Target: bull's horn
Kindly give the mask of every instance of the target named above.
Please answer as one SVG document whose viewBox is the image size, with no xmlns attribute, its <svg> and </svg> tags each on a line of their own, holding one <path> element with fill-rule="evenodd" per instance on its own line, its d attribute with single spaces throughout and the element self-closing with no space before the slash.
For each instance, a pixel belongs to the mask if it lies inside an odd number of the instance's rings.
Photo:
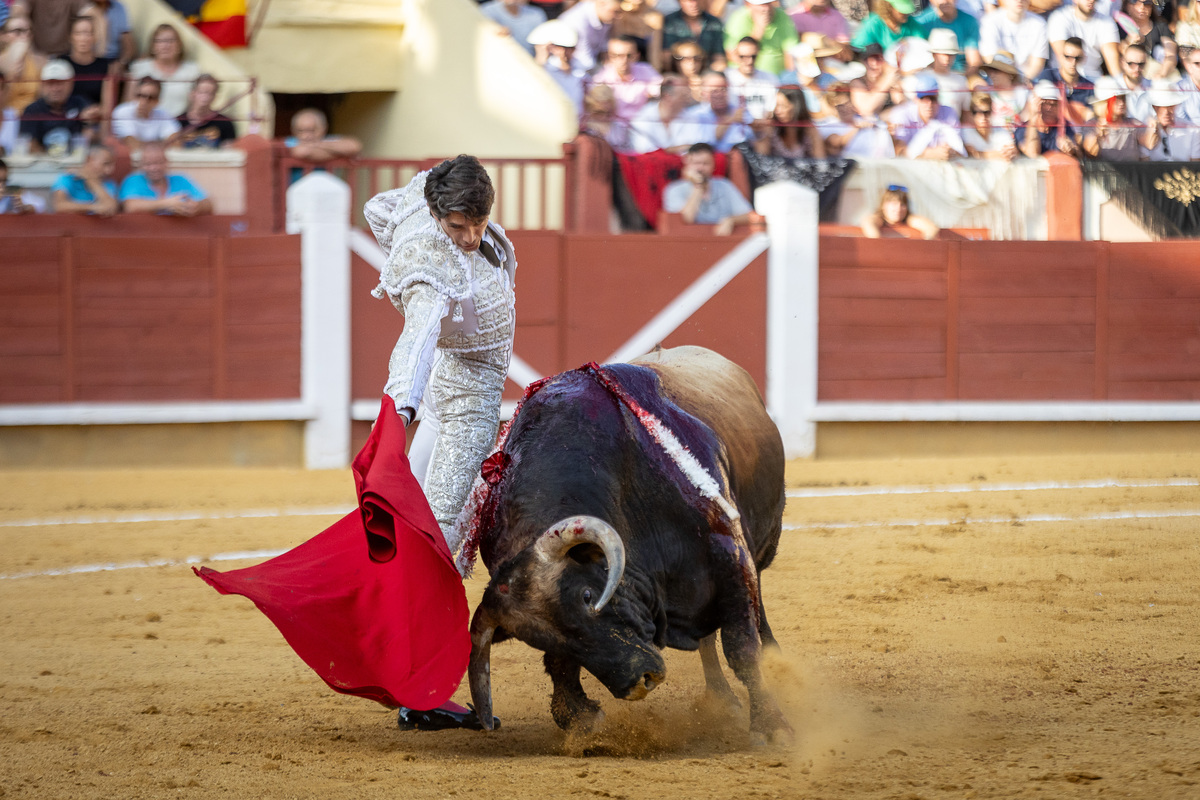
<svg viewBox="0 0 1200 800">
<path fill-rule="evenodd" d="M 490 647 L 497 626 L 490 611 L 481 605 L 476 609 L 470 628 L 472 643 L 468 672 L 469 676 L 469 686 L 475 711 L 484 730 L 492 730 L 494 726 L 490 676 Z"/>
<path fill-rule="evenodd" d="M 539 557 L 546 561 L 561 559 L 573 547 L 584 542 L 589 542 L 602 548 L 608 566 L 607 583 L 599 599 L 592 608 L 593 613 L 598 613 L 609 602 L 623 575 L 625 564 L 625 549 L 619 534 L 605 521 L 597 517 L 581 515 L 562 519 L 543 533 L 536 544 L 536 551 Z"/>
</svg>

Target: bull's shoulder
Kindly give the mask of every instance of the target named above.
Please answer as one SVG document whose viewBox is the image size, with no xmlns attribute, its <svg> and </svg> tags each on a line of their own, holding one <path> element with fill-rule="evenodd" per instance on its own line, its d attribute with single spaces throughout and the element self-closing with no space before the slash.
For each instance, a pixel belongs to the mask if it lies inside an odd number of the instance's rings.
<svg viewBox="0 0 1200 800">
<path fill-rule="evenodd" d="M 674 348 L 656 350 L 629 362 L 650 369 L 658 375 L 663 391 L 673 402 L 711 425 L 731 414 L 742 419 L 744 423 L 769 421 L 762 398 L 754 381 L 744 369 L 712 350 L 695 346 L 682 346 Z"/>
</svg>

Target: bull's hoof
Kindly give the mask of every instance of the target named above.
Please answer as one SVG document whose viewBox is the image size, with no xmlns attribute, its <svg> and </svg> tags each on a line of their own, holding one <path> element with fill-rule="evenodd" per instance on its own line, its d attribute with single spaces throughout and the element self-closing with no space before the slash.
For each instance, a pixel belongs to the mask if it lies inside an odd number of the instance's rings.
<svg viewBox="0 0 1200 800">
<path fill-rule="evenodd" d="M 788 746 L 794 744 L 795 734 L 792 728 L 782 714 L 776 710 L 772 713 L 762 713 L 753 716 L 751 723 L 751 735 L 757 745 Z"/>
<path fill-rule="evenodd" d="M 462 729 L 480 731 L 484 730 L 480 720 L 473 709 L 465 709 L 461 711 L 443 706 L 439 708 L 424 711 L 400 707 L 397 722 L 400 730 L 427 731 Z M 500 729 L 500 719 L 493 717 L 493 729 Z"/>
<path fill-rule="evenodd" d="M 552 703 L 552 716 L 560 729 L 575 733 L 585 733 L 594 730 L 604 720 L 605 715 L 599 704 L 589 698 L 584 698 L 582 702 L 571 703 L 569 708 L 564 704 Z"/>
</svg>

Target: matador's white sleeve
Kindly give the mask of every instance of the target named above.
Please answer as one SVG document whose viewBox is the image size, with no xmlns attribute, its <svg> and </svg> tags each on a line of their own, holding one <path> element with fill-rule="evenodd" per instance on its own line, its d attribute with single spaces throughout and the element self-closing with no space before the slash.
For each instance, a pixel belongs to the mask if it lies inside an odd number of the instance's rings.
<svg viewBox="0 0 1200 800">
<path fill-rule="evenodd" d="M 389 295 L 393 303 L 405 317 L 404 328 L 389 359 L 389 378 L 384 390 L 394 401 L 397 412 L 407 407 L 416 412 L 419 408 L 433 367 L 442 319 L 448 314 L 450 301 L 428 284 L 417 282 L 406 287 L 399 298 Z"/>
</svg>

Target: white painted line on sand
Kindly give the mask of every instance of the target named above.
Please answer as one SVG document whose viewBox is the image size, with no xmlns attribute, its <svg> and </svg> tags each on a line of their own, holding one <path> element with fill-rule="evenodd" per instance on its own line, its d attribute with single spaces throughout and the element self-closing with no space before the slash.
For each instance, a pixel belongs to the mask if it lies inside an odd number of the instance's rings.
<svg viewBox="0 0 1200 800">
<path fill-rule="evenodd" d="M 280 549 L 223 553 L 207 556 L 190 556 L 184 559 L 154 559 L 134 562 L 81 565 L 40 571 L 0 575 L 0 580 L 13 580 L 30 578 L 81 574 L 167 566 L 179 566 L 193 564 L 249 559 L 272 558 L 287 551 Z"/>
<path fill-rule="evenodd" d="M 929 494 L 944 493 L 1002 492 L 1125 488 L 1200 487 L 1200 478 L 1171 478 L 1153 480 L 1100 479 L 1085 481 L 1069 481 L 1063 482 L 1043 481 L 1019 483 L 962 484 L 918 486 L 854 486 L 820 487 L 787 489 L 787 498 L 806 498 L 852 496 Z"/>
<path fill-rule="evenodd" d="M 50 517 L 5 521 L 0 519 L 0 527 L 31 527 L 69 525 L 114 524 L 253 518 L 344 515 L 355 509 L 354 505 L 291 507 L 269 509 L 249 509 L 225 511 L 210 511 L 196 510 L 177 512 L 152 512 L 125 514 L 93 515 L 66 517 Z"/>
<path fill-rule="evenodd" d="M 1021 525 L 1031 523 L 1115 521 L 1123 520 L 1189 518 L 1200 517 L 1200 509 L 1176 509 L 1174 510 L 1110 512 L 1080 515 L 1060 515 L 1038 514 L 1023 516 L 1010 515 L 1004 516 L 947 518 L 922 520 L 852 521 L 824 522 L 797 524 L 783 524 L 782 530 L 813 530 L 867 528 L 932 527 L 957 525 L 1002 524 Z"/>
</svg>

